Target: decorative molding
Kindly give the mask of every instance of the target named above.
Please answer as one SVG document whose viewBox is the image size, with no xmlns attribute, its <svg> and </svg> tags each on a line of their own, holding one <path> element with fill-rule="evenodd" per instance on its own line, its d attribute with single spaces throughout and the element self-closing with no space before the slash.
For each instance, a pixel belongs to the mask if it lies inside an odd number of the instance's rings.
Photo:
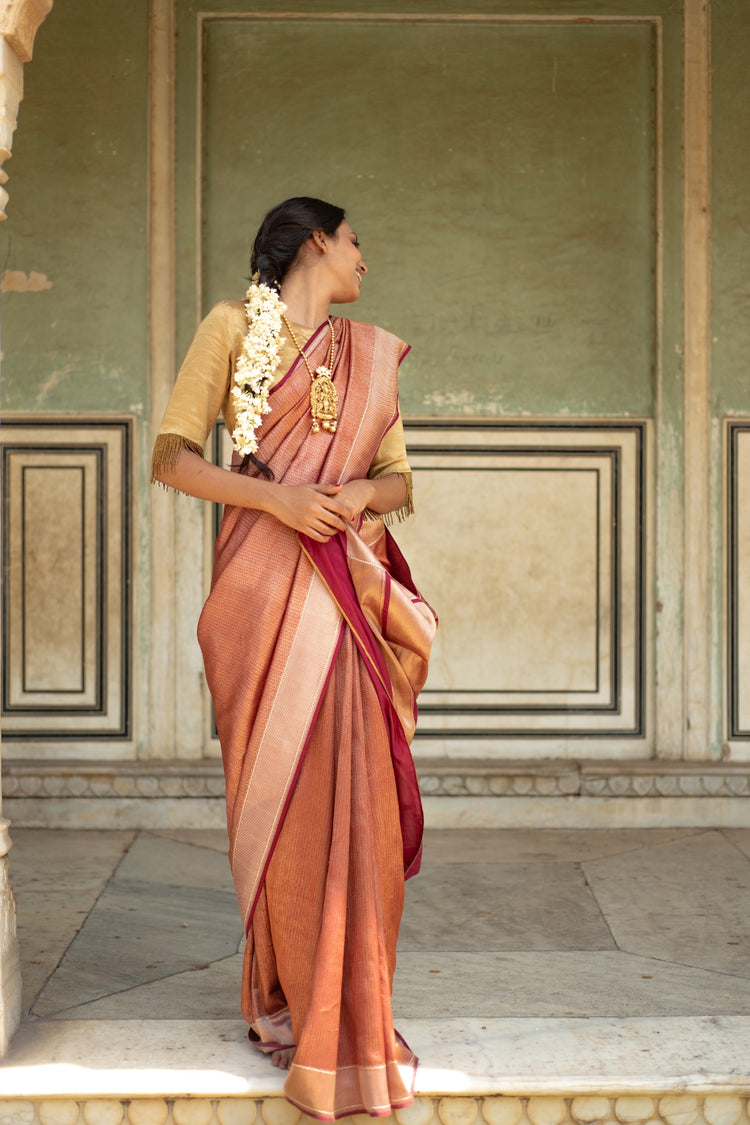
<svg viewBox="0 0 750 1125">
<path fill-rule="evenodd" d="M 196 762 L 185 761 L 99 762 L 78 761 L 34 762 L 16 760 L 4 763 L 3 774 L 4 797 L 65 798 L 94 798 L 103 800 L 125 798 L 139 799 L 223 797 L 225 792 L 224 779 L 221 763 L 212 761 Z"/>
<path fill-rule="evenodd" d="M 583 762 L 560 760 L 529 762 L 482 760 L 425 759 L 417 762 L 420 790 L 425 797 L 626 797 L 635 799 L 652 796 L 705 798 L 750 796 L 750 763 L 734 764 L 643 761 L 595 761 Z M 46 799 L 73 798 L 150 801 L 166 798 L 200 799 L 224 797 L 223 768 L 218 760 L 111 762 L 68 761 L 48 762 L 16 760 L 4 763 L 4 797 Z"/>
<path fill-rule="evenodd" d="M 4 611 L 3 636 L 5 658 L 2 693 L 5 740 L 120 739 L 130 737 L 130 566 L 131 420 L 8 418 L 3 423 L 2 456 L 4 475 L 3 518 Z"/>
<path fill-rule="evenodd" d="M 735 766 L 644 761 L 628 762 L 561 762 L 517 763 L 425 760 L 418 763 L 421 793 L 425 796 L 460 797 L 627 797 L 727 797 L 750 796 L 750 764 Z"/>
</svg>

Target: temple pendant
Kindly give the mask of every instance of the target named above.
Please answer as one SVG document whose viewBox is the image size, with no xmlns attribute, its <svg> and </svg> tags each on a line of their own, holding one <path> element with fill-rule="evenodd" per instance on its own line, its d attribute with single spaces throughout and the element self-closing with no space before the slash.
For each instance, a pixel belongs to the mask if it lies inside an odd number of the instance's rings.
<svg viewBox="0 0 750 1125">
<path fill-rule="evenodd" d="M 312 419 L 312 433 L 318 433 L 322 430 L 332 434 L 336 432 L 338 412 L 338 396 L 328 369 L 324 367 L 318 367 L 310 389 L 310 408 Z"/>
</svg>

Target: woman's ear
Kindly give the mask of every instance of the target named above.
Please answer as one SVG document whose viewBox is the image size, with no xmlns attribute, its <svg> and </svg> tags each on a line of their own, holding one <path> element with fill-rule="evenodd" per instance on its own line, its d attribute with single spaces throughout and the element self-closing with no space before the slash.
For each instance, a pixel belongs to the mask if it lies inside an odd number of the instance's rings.
<svg viewBox="0 0 750 1125">
<path fill-rule="evenodd" d="M 314 247 L 323 253 L 326 253 L 326 237 L 324 231 L 314 231 L 311 236 Z"/>
</svg>

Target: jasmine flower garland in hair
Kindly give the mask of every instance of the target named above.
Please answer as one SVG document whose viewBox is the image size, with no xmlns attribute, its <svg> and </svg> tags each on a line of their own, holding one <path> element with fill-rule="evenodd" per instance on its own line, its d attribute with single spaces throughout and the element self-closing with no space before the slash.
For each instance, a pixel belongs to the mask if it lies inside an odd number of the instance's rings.
<svg viewBox="0 0 750 1125">
<path fill-rule="evenodd" d="M 269 389 L 280 360 L 280 348 L 286 341 L 281 336 L 282 316 L 286 309 L 277 292 L 263 283 L 259 283 L 256 272 L 246 295 L 246 311 L 248 328 L 234 374 L 231 392 L 234 402 L 236 420 L 232 435 L 233 445 L 241 456 L 257 452 L 258 445 L 255 432 L 261 423 L 263 415 L 270 412 Z"/>
</svg>

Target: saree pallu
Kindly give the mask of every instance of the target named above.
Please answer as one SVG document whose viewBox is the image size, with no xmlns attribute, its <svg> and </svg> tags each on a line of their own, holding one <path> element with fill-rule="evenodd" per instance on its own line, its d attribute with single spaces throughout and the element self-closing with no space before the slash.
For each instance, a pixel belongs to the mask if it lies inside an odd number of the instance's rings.
<svg viewBox="0 0 750 1125">
<path fill-rule="evenodd" d="M 321 544 L 297 534 L 266 513 L 228 506 L 216 544 L 212 588 L 199 622 L 199 638 L 216 715 L 226 778 L 231 867 L 247 935 L 242 984 L 242 1010 L 261 1051 L 295 1045 L 296 1051 L 285 1085 L 286 1098 L 310 1115 L 326 1121 L 361 1111 L 382 1117 L 412 1101 L 416 1058 L 392 1027 L 391 994 L 405 878 L 419 870 L 422 818 L 416 774 L 408 746 L 416 720 L 415 698 L 424 682 L 436 617 L 415 591 L 405 563 L 381 520 L 368 521 Z M 397 372 L 405 345 L 381 329 L 336 319 L 337 357 L 333 374 L 340 401 L 336 435 L 310 433 L 309 374 L 299 360 L 271 391 L 272 410 L 262 425 L 257 455 L 283 484 L 336 483 L 363 478 L 397 411 Z M 316 332 L 305 347 L 311 366 L 324 362 L 328 333 Z"/>
</svg>

